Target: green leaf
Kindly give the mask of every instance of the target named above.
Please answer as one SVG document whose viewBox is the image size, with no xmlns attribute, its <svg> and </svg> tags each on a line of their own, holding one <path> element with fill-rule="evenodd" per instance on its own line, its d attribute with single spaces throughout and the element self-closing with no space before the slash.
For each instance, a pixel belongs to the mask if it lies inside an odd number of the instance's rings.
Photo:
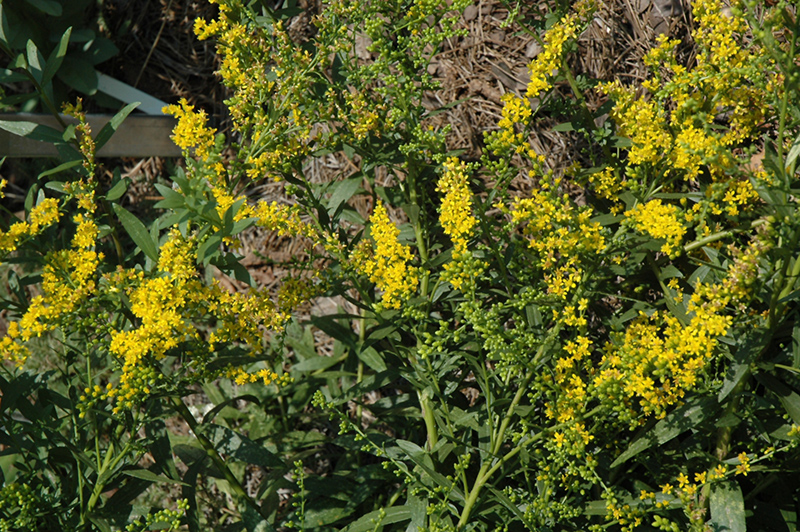
<svg viewBox="0 0 800 532">
<path fill-rule="evenodd" d="M 800 155 L 800 135 L 798 135 L 788 153 L 785 164 L 787 168 L 791 168 Z"/>
<path fill-rule="evenodd" d="M 784 383 L 776 378 L 766 374 L 762 373 L 756 375 L 756 379 L 766 387 L 775 393 L 789 415 L 795 424 L 800 424 L 800 395 Z"/>
<path fill-rule="evenodd" d="M 151 482 L 161 484 L 166 484 L 185 485 L 185 483 L 181 481 L 172 479 L 152 472 L 146 469 L 135 469 L 133 470 L 128 470 L 122 471 L 123 474 Z"/>
<path fill-rule="evenodd" d="M 739 344 L 734 356 L 734 360 L 729 367 L 726 373 L 723 385 L 718 395 L 718 401 L 722 403 L 726 398 L 748 372 L 750 364 L 757 358 L 766 344 L 772 337 L 766 330 L 756 329 L 745 334 L 744 338 L 739 340 Z"/>
<path fill-rule="evenodd" d="M 168 186 L 157 183 L 154 186 L 164 198 L 164 199 L 158 202 L 154 206 L 154 208 L 161 209 L 173 209 L 180 208 L 185 206 L 185 197 Z"/>
<path fill-rule="evenodd" d="M 259 514 L 250 504 L 246 505 L 242 514 L 242 521 L 245 526 L 245 529 L 249 532 L 275 532 L 275 528 Z"/>
<path fill-rule="evenodd" d="M 60 17 L 62 14 L 62 5 L 54 0 L 24 0 L 29 4 L 38 10 L 48 15 L 56 17 Z"/>
<path fill-rule="evenodd" d="M 117 130 L 124 120 L 139 104 L 139 102 L 135 102 L 126 106 L 112 117 L 112 119 L 107 123 L 104 126 L 95 138 L 96 150 L 100 150 L 104 146 Z"/>
<path fill-rule="evenodd" d="M 61 69 L 57 72 L 57 77 L 73 89 L 88 95 L 92 95 L 97 92 L 98 82 L 97 73 L 92 63 L 79 55 L 71 54 L 69 61 L 64 62 Z"/>
<path fill-rule="evenodd" d="M 746 532 L 745 506 L 741 489 L 737 482 L 731 480 L 713 484 L 711 488 L 710 501 L 710 512 L 712 529 L 717 531 L 734 532 Z"/>
<path fill-rule="evenodd" d="M 208 412 L 203 416 L 203 423 L 206 424 L 210 423 L 222 409 L 241 400 L 251 402 L 260 405 L 260 402 L 258 398 L 252 395 L 241 395 L 226 400 L 216 405 Z"/>
<path fill-rule="evenodd" d="M 207 437 L 218 451 L 246 463 L 274 468 L 284 468 L 285 464 L 281 459 L 262 446 L 242 435 L 223 426 L 212 424 L 198 426 L 198 430 Z"/>
<path fill-rule="evenodd" d="M 344 180 L 337 184 L 328 202 L 328 209 L 331 214 L 335 213 L 339 209 L 340 205 L 350 199 L 358 190 L 361 186 L 362 182 L 362 176 Z"/>
<path fill-rule="evenodd" d="M 327 356 L 317 356 L 305 359 L 292 367 L 293 370 L 303 372 L 308 372 L 326 369 L 341 361 L 341 357 Z"/>
<path fill-rule="evenodd" d="M 403 506 L 396 506 L 374 511 L 364 515 L 342 530 L 342 532 L 370 532 L 374 530 L 379 530 L 381 526 L 401 522 L 412 519 L 414 509 L 405 505 Z"/>
<path fill-rule="evenodd" d="M 61 38 L 58 46 L 50 55 L 47 61 L 42 77 L 42 84 L 49 83 L 61 65 L 67 50 L 67 48 L 72 30 L 70 26 L 64 33 Z"/>
<path fill-rule="evenodd" d="M 432 460 L 429 454 L 415 443 L 405 440 L 398 439 L 394 442 L 409 458 L 428 474 L 434 485 L 444 486 L 449 484 L 446 478 L 441 474 L 436 471 Z M 451 494 L 452 498 L 458 501 L 464 501 L 463 493 L 457 487 L 453 487 Z"/>
<path fill-rule="evenodd" d="M 150 234 L 143 223 L 134 215 L 116 203 L 112 206 L 124 228 L 134 242 L 143 253 L 154 262 L 158 262 L 158 249 Z"/>
<path fill-rule="evenodd" d="M 41 77 L 43 68 L 42 65 L 45 61 L 43 56 L 34 42 L 29 39 L 26 46 L 26 55 L 28 66 L 28 71 L 35 77 L 37 81 L 41 82 Z"/>
<path fill-rule="evenodd" d="M 354 351 L 356 350 L 357 335 L 348 327 L 346 327 L 338 322 L 338 316 L 332 315 L 326 316 L 314 316 L 311 320 L 312 324 L 317 327 L 325 333 L 333 338 L 338 340 Z"/>
<path fill-rule="evenodd" d="M 83 160 L 73 160 L 61 164 L 54 168 L 45 171 L 39 174 L 36 179 L 38 179 L 62 172 L 62 171 L 70 169 L 83 163 Z"/>
<path fill-rule="evenodd" d="M 126 193 L 128 184 L 126 179 L 120 179 L 115 185 L 110 188 L 106 194 L 106 200 L 112 202 L 116 201 L 120 198 Z"/>
<path fill-rule="evenodd" d="M 64 141 L 61 132 L 53 128 L 32 122 L 20 121 L 10 121 L 0 120 L 0 128 L 13 134 L 39 141 L 53 143 L 63 143 Z"/>
<path fill-rule="evenodd" d="M 717 404 L 716 399 L 704 398 L 688 402 L 682 407 L 672 412 L 654 426 L 650 431 L 638 438 L 611 464 L 611 468 L 617 467 L 633 457 L 655 445 L 662 445 L 685 431 L 690 429 L 715 412 Z"/>
<path fill-rule="evenodd" d="M 368 347 L 365 349 L 360 349 L 356 352 L 359 359 L 372 369 L 379 372 L 387 370 L 387 367 L 380 355 L 378 354 L 377 350 L 372 347 Z"/>
</svg>

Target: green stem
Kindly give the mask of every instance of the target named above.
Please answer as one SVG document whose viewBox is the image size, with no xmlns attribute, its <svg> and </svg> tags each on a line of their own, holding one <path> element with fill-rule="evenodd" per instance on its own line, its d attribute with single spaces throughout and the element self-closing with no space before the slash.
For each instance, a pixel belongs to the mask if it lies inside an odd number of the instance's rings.
<svg viewBox="0 0 800 532">
<path fill-rule="evenodd" d="M 688 253 L 696 249 L 701 248 L 709 244 L 720 240 L 727 237 L 747 230 L 751 230 L 759 226 L 767 223 L 767 219 L 759 219 L 754 221 L 753 221 L 747 229 L 734 229 L 723 231 L 704 237 L 684 246 L 684 252 Z"/>
<path fill-rule="evenodd" d="M 474 485 L 467 498 L 458 523 L 456 529 L 461 530 L 468 521 L 472 510 L 484 486 L 494 472 L 500 467 L 496 464 L 492 465 L 492 458 L 498 456 L 505 439 L 505 434 L 515 412 L 517 406 L 529 389 L 528 385 L 535 375 L 536 366 L 538 362 L 546 352 L 551 343 L 560 332 L 561 324 L 557 322 L 550 331 L 548 336 L 538 349 L 532 361 L 529 369 L 525 377 L 519 385 L 517 390 L 496 433 L 492 434 L 491 453 L 483 463 L 477 475 Z"/>
<path fill-rule="evenodd" d="M 254 509 L 266 520 L 270 517 L 255 500 L 249 496 L 243 486 L 229 468 L 224 460 L 217 451 L 212 443 L 206 437 L 202 435 L 198 429 L 198 423 L 188 408 L 179 397 L 171 397 L 170 399 L 173 407 L 176 412 L 189 426 L 196 438 L 216 467 L 221 471 L 232 490 L 242 499 Z"/>
</svg>

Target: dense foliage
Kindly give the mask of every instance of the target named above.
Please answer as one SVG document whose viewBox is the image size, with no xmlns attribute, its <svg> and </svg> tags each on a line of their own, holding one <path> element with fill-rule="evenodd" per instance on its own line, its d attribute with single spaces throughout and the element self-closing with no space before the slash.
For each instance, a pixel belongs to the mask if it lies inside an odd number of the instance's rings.
<svg viewBox="0 0 800 532">
<path fill-rule="evenodd" d="M 219 18 L 195 23 L 198 38 L 216 40 L 234 128 L 228 143 L 187 101 L 168 109 L 179 121 L 173 136 L 187 163 L 159 188 L 161 216 L 144 221 L 120 205 L 127 183 L 117 178 L 106 188 L 98 179 L 94 153 L 132 109 L 128 107 L 97 136 L 88 130 L 79 104 L 66 110 L 82 122 L 62 133 L 15 122 L 0 127 L 58 143 L 66 160 L 30 192 L 26 220 L 7 224 L 0 237 L 11 294 L 3 303 L 12 319 L 2 340 L 0 529 L 41 530 L 271 530 L 276 528 L 370 530 L 797 530 L 799 496 L 800 377 L 798 157 L 800 153 L 798 19 L 791 3 L 694 1 L 692 37 L 696 52 L 688 64 L 678 61 L 678 41 L 665 37 L 644 57 L 651 75 L 640 87 L 617 80 L 577 80 L 568 65 L 576 40 L 604 7 L 593 0 L 556 4 L 528 29 L 541 41 L 525 94 L 506 93 L 498 127 L 487 132 L 481 160 L 468 161 L 446 148 L 446 129 L 434 129 L 423 95 L 438 86 L 427 69 L 441 43 L 457 34 L 462 0 L 327 2 L 316 19 L 313 39 L 297 43 L 284 28 L 286 12 L 219 0 Z M 286 263 L 279 291 L 256 286 L 240 261 L 238 237 L 253 225 L 305 243 L 308 256 Z M 544 109 L 561 109 L 559 129 L 575 131 L 575 164 L 556 172 L 528 140 Z M 333 154 L 346 156 L 357 170 L 332 181 L 311 180 L 309 165 Z M 246 188 L 269 179 L 283 183 L 289 202 L 251 201 Z M 336 296 L 336 312 L 308 316 L 309 301 Z M 214 267 L 251 287 L 231 292 L 212 277 Z M 201 389 L 214 405 L 204 413 L 183 401 Z M 149 502 L 160 489 L 177 501 L 170 510 Z M 176 415 L 192 430 L 186 436 L 167 429 Z M 315 330 L 333 339 L 332 352 L 321 350 Z M 609 103 L 595 110 L 587 105 L 589 93 Z M 355 50 L 366 38 L 370 60 Z"/>
</svg>

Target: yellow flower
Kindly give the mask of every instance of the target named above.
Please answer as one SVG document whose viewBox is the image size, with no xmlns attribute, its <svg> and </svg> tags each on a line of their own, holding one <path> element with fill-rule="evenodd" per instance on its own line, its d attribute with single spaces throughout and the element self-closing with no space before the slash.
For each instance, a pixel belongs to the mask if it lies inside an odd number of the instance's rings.
<svg viewBox="0 0 800 532">
<path fill-rule="evenodd" d="M 175 143 L 186 152 L 193 148 L 196 156 L 202 159 L 207 158 L 214 145 L 214 135 L 217 129 L 210 129 L 206 127 L 207 119 L 206 114 L 202 110 L 195 112 L 194 107 L 188 104 L 187 100 L 183 97 L 177 105 L 170 105 L 165 107 L 163 111 L 178 118 L 178 124 L 174 127 L 172 138 Z"/>
<path fill-rule="evenodd" d="M 678 253 L 686 230 L 677 215 L 679 209 L 672 205 L 662 203 L 660 199 L 654 199 L 645 204 L 640 204 L 625 214 L 639 231 L 646 233 L 655 238 L 666 240 L 660 251 L 670 255 Z"/>
<path fill-rule="evenodd" d="M 416 269 L 408 265 L 413 256 L 408 246 L 403 245 L 398 242 L 399 230 L 389 219 L 385 208 L 382 203 L 378 202 L 370 219 L 372 237 L 375 242 L 374 257 L 364 260 L 359 269 L 368 275 L 370 279 L 382 292 L 380 307 L 398 309 L 403 301 L 409 297 L 417 288 L 418 282 L 416 275 Z"/>
</svg>

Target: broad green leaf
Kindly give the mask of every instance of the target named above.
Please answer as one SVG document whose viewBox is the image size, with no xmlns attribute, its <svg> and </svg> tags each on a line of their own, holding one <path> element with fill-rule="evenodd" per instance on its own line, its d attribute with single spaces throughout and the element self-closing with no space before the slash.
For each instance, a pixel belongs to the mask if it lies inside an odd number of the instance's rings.
<svg viewBox="0 0 800 532">
<path fill-rule="evenodd" d="M 116 201 L 124 195 L 127 191 L 128 183 L 126 179 L 120 179 L 114 186 L 110 188 L 106 194 L 106 200 L 112 202 Z"/>
<path fill-rule="evenodd" d="M 96 149 L 99 151 L 108 141 L 117 130 L 124 120 L 139 104 L 139 102 L 135 102 L 126 106 L 112 117 L 112 119 L 107 123 L 104 126 L 95 138 Z"/>
<path fill-rule="evenodd" d="M 136 469 L 134 470 L 126 470 L 122 472 L 125 475 L 149 481 L 149 482 L 162 484 L 166 483 L 169 484 L 184 485 L 184 482 L 172 479 L 165 476 L 154 473 L 146 469 Z"/>
<path fill-rule="evenodd" d="M 412 519 L 414 515 L 414 509 L 406 505 L 398 506 L 377 510 L 366 514 L 361 517 L 342 530 L 342 532 L 370 532 L 374 530 L 379 530 L 381 526 L 401 522 Z"/>
<path fill-rule="evenodd" d="M 0 120 L 0 128 L 16 135 L 25 137 L 34 140 L 52 143 L 64 143 L 62 133 L 53 128 L 32 122 L 22 121 L 10 121 Z"/>
<path fill-rule="evenodd" d="M 717 403 L 715 399 L 705 398 L 692 401 L 688 401 L 686 405 L 672 412 L 659 422 L 649 431 L 635 440 L 611 465 L 612 469 L 617 467 L 633 457 L 655 445 L 662 445 L 695 426 L 716 411 Z"/>
<path fill-rule="evenodd" d="M 344 180 L 338 183 L 335 187 L 328 202 L 328 209 L 331 214 L 335 213 L 339 209 L 340 205 L 350 199 L 360 188 L 363 180 L 361 176 Z"/>
<path fill-rule="evenodd" d="M 728 481 L 716 483 L 712 485 L 710 497 L 710 512 L 712 529 L 720 531 L 731 532 L 746 532 L 745 507 L 742 492 L 740 486 L 734 481 L 730 480 Z"/>
<path fill-rule="evenodd" d="M 372 369 L 379 372 L 388 369 L 382 358 L 378 353 L 377 350 L 372 347 L 366 347 L 368 348 L 358 350 L 357 355 L 359 359 Z"/>
<path fill-rule="evenodd" d="M 112 206 L 125 230 L 143 253 L 154 262 L 158 262 L 158 249 L 150 234 L 143 223 L 134 215 L 116 203 Z"/>
</svg>

